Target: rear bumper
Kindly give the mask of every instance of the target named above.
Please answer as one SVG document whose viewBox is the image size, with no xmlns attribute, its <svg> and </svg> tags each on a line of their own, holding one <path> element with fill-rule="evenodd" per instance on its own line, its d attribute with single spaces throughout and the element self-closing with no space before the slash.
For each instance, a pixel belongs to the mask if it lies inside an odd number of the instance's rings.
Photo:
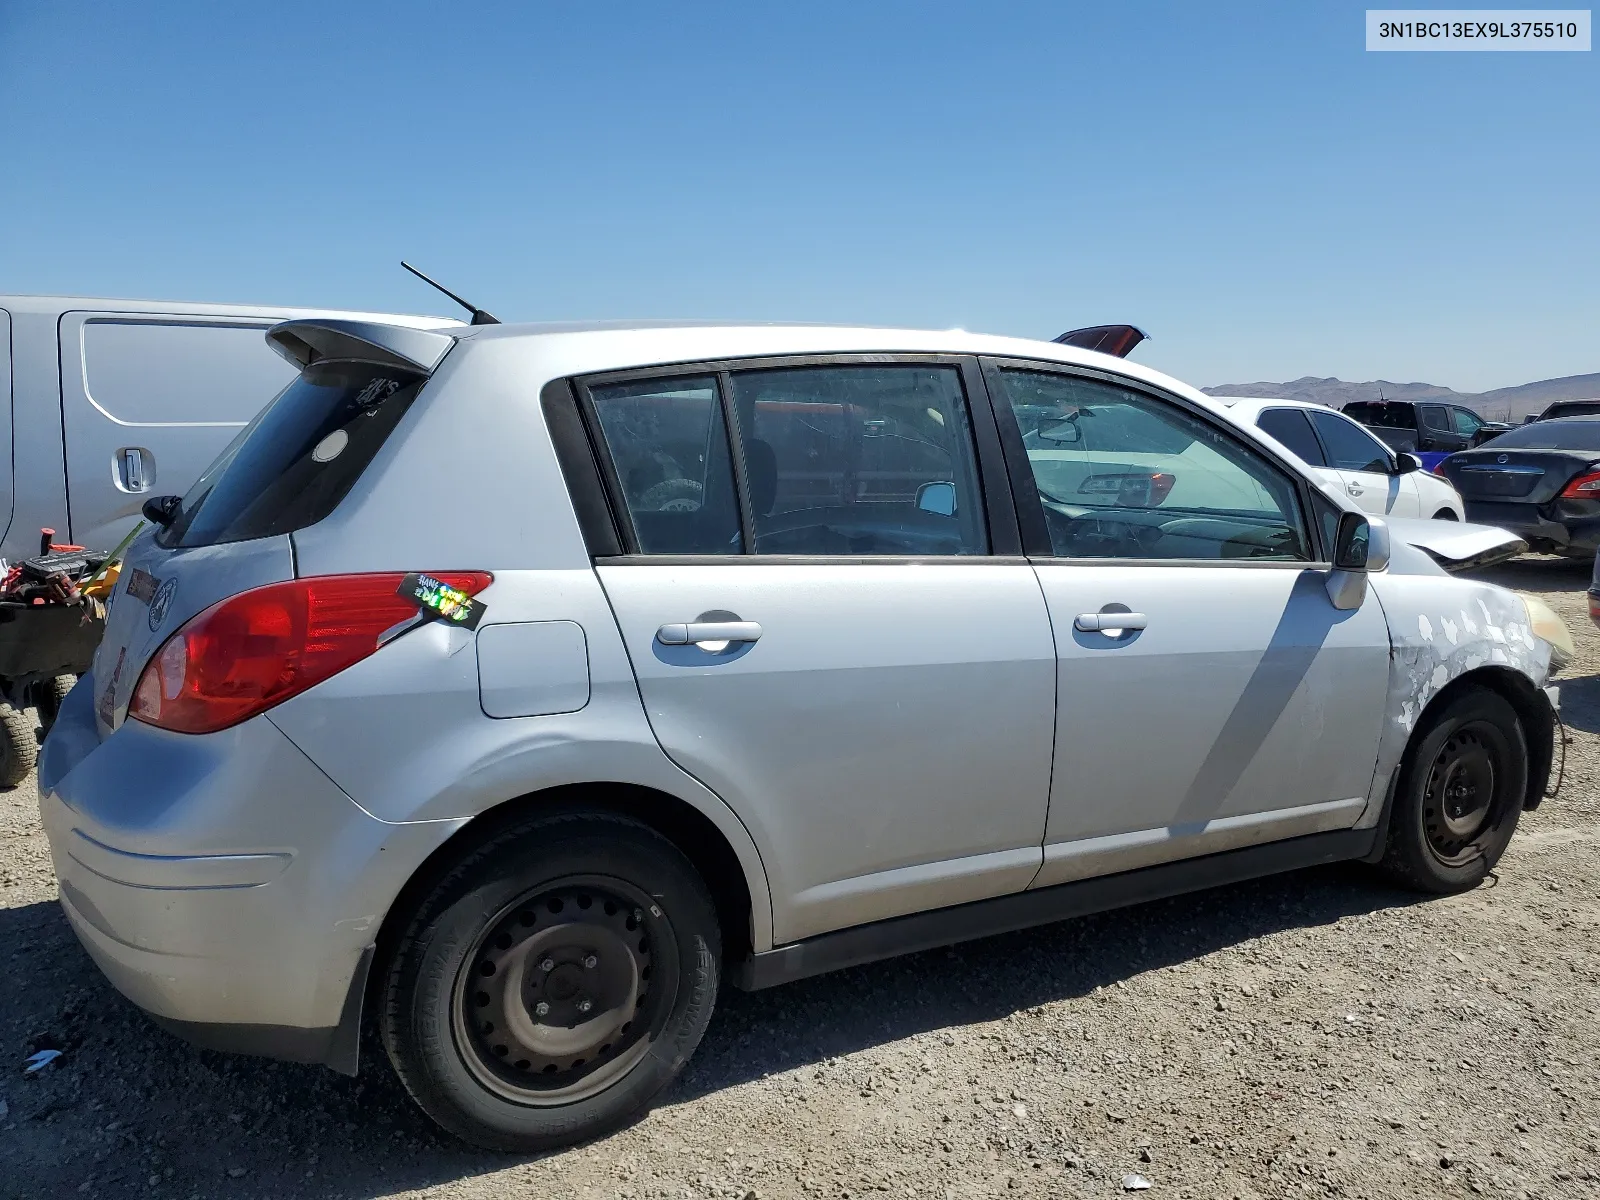
<svg viewBox="0 0 1600 1200">
<path fill-rule="evenodd" d="M 1543 506 L 1526 503 L 1475 500 L 1467 497 L 1464 502 L 1467 521 L 1500 527 L 1518 535 L 1534 549 L 1578 556 L 1594 554 L 1600 545 L 1600 514 L 1566 514 L 1559 503 Z"/>
<path fill-rule="evenodd" d="M 161 1023 L 209 1048 L 320 1062 L 353 1072 L 361 995 L 376 933 L 390 903 L 412 871 L 456 826 L 457 822 L 391 825 L 367 815 L 263 717 L 211 736 L 173 734 L 131 721 L 99 742 L 92 707 L 92 679 L 69 695 L 43 749 L 39 769 L 40 806 L 66 915 L 87 952 L 121 993 Z"/>
</svg>

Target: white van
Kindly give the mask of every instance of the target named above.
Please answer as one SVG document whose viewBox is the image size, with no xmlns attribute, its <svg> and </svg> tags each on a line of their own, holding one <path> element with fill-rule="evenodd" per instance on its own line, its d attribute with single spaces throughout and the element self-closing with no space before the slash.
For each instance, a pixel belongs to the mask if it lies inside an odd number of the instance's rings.
<svg viewBox="0 0 1600 1200">
<path fill-rule="evenodd" d="M 265 307 L 33 296 L 0 296 L 0 556 L 12 561 L 39 553 L 41 527 L 56 530 L 55 540 L 110 551 L 138 517 L 144 501 L 154 495 L 182 494 L 244 424 L 296 375 L 294 369 L 270 349 L 263 334 L 276 322 L 299 317 L 334 316 L 427 328 L 459 327 L 452 319 Z"/>
</svg>

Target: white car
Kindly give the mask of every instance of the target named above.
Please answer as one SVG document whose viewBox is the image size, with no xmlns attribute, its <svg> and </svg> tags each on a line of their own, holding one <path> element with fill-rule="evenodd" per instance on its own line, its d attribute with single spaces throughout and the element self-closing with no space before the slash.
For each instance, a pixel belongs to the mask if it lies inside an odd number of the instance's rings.
<svg viewBox="0 0 1600 1200">
<path fill-rule="evenodd" d="M 1412 455 L 1393 451 L 1356 422 L 1334 410 L 1306 402 L 1275 398 L 1212 397 L 1236 421 L 1263 431 L 1313 468 L 1313 473 L 1344 492 L 1360 509 L 1379 516 L 1465 520 L 1462 498 L 1448 480 L 1423 470 L 1421 460 Z"/>
</svg>

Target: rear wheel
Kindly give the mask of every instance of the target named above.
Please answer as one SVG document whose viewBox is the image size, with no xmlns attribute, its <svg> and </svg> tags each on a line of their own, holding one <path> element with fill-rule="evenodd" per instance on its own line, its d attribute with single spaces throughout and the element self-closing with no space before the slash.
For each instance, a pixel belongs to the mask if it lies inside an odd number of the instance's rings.
<svg viewBox="0 0 1600 1200">
<path fill-rule="evenodd" d="M 380 1031 L 393 1064 L 415 1101 L 446 1130 L 489 1149 L 534 1152 L 590 1138 L 628 1120 L 675 1077 L 698 1044 L 710 1018 L 719 982 L 720 940 L 713 903 L 693 867 L 672 844 L 641 823 L 596 812 L 542 816 L 492 840 L 457 865 L 418 909 L 390 964 Z"/>
<path fill-rule="evenodd" d="M 43 731 L 47 734 L 53 725 L 63 703 L 77 681 L 77 675 L 63 674 L 52 678 L 37 686 L 35 693 L 35 705 Z"/>
<path fill-rule="evenodd" d="M 24 712 L 4 703 L 0 703 L 0 788 L 13 788 L 22 782 L 35 767 L 39 744 L 33 720 Z"/>
<path fill-rule="evenodd" d="M 1525 799 L 1529 755 L 1520 722 L 1509 702 L 1488 690 L 1474 689 L 1460 693 L 1430 717 L 1411 745 L 1404 760 L 1390 818 L 1383 870 L 1398 882 L 1418 890 L 1442 894 L 1475 888 L 1499 860 L 1514 833 Z"/>
</svg>

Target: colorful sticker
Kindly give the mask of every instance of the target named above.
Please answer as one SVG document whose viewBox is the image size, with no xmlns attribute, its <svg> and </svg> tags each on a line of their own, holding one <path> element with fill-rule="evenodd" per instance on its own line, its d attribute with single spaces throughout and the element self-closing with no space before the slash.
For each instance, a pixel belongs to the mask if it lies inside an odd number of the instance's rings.
<svg viewBox="0 0 1600 1200">
<path fill-rule="evenodd" d="M 142 569 L 136 568 L 130 572 L 126 590 L 128 594 L 148 604 L 154 596 L 159 582 L 151 575 Z"/>
<path fill-rule="evenodd" d="M 405 576 L 397 593 L 415 601 L 426 611 L 446 622 L 471 630 L 476 629 L 486 608 L 483 603 L 429 575 L 414 572 Z"/>
</svg>

